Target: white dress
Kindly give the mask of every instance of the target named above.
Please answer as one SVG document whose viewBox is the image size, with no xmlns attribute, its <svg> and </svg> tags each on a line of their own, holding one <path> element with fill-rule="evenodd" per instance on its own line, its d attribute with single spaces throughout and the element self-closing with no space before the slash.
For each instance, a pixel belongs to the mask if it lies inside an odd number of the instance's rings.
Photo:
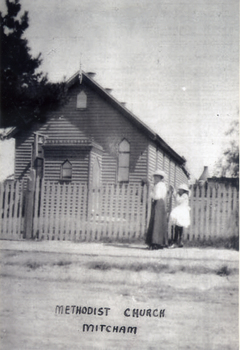
<svg viewBox="0 0 240 350">
<path fill-rule="evenodd" d="M 151 198 L 155 200 L 159 200 L 161 199 L 165 200 L 166 199 L 167 189 L 165 183 L 161 181 L 162 182 L 158 182 L 154 187 L 154 188 L 151 192 Z"/>
<path fill-rule="evenodd" d="M 177 193 L 176 200 L 178 205 L 173 209 L 170 215 L 171 224 L 176 225 L 187 228 L 190 224 L 190 215 L 189 198 L 187 194 L 185 193 L 181 196 L 178 194 Z"/>
</svg>

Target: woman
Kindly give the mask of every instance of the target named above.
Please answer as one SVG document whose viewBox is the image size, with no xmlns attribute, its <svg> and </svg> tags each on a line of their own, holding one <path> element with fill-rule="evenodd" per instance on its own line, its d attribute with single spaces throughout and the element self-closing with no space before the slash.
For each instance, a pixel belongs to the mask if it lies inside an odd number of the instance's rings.
<svg viewBox="0 0 240 350">
<path fill-rule="evenodd" d="M 178 187 L 178 189 L 176 199 L 177 205 L 172 211 L 170 215 L 170 219 L 172 227 L 173 239 L 173 245 L 169 248 L 183 247 L 182 238 L 183 231 L 183 227 L 187 228 L 190 224 L 190 214 L 189 199 L 190 191 L 187 185 L 183 184 Z"/>
<path fill-rule="evenodd" d="M 154 181 L 154 188 L 151 194 L 152 199 L 152 203 L 150 220 L 146 239 L 146 243 L 149 247 L 149 249 L 161 249 L 168 244 L 167 233 L 167 218 L 165 204 L 166 200 L 167 190 L 164 180 L 166 176 L 164 172 L 158 169 L 153 175 Z"/>
</svg>

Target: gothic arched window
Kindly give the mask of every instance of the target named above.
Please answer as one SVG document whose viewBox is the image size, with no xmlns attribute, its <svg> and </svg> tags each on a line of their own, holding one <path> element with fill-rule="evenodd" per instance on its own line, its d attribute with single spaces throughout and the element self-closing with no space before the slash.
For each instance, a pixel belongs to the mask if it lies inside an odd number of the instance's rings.
<svg viewBox="0 0 240 350">
<path fill-rule="evenodd" d="M 66 180 L 71 180 L 72 178 L 72 165 L 67 159 L 63 164 L 62 162 L 61 169 L 61 179 Z"/>
<path fill-rule="evenodd" d="M 129 180 L 129 176 L 130 156 L 130 146 L 129 142 L 125 139 L 123 139 L 118 148 L 118 181 L 121 182 L 128 182 Z"/>
<path fill-rule="evenodd" d="M 87 107 L 87 96 L 84 91 L 81 91 L 77 96 L 77 103 L 76 108 L 79 109 L 86 109 Z"/>
</svg>

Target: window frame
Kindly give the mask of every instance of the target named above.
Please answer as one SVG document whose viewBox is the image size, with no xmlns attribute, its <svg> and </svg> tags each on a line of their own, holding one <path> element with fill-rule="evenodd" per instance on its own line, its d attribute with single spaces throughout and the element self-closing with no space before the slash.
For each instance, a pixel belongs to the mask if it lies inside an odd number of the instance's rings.
<svg viewBox="0 0 240 350">
<path fill-rule="evenodd" d="M 122 183 L 127 183 L 129 182 L 130 170 L 130 145 L 129 141 L 125 138 L 123 138 L 121 142 L 118 145 L 118 161 L 117 178 L 117 182 Z M 123 156 L 125 155 L 129 156 L 126 158 L 128 158 L 125 164 L 123 161 L 124 158 L 123 157 L 120 161 L 121 156 Z M 120 171 L 125 171 L 127 170 L 126 178 L 124 175 L 126 175 Z M 125 147 L 127 144 L 127 149 L 124 149 Z M 124 164 L 125 165 L 121 165 L 119 163 Z M 123 149 L 120 148 L 123 146 Z"/>
<path fill-rule="evenodd" d="M 67 158 L 61 165 L 61 172 L 60 177 L 62 181 L 68 181 L 68 182 L 72 181 L 72 164 Z M 69 177 L 64 176 L 64 170 L 65 170 L 70 170 L 71 174 L 71 176 Z M 65 165 L 68 164 L 71 166 L 69 168 L 65 169 L 64 169 L 64 165 Z"/>
<path fill-rule="evenodd" d="M 83 89 L 82 91 L 81 91 L 77 94 L 76 109 L 79 110 L 83 110 L 87 109 L 87 95 Z M 83 104 L 81 107 L 81 103 Z M 80 102 L 80 107 L 79 105 Z"/>
</svg>

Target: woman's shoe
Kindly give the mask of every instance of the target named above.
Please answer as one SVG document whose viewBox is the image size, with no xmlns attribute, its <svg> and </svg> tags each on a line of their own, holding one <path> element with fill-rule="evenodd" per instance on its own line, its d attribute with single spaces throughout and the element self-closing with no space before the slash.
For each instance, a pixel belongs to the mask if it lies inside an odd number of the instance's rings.
<svg viewBox="0 0 240 350">
<path fill-rule="evenodd" d="M 179 247 L 175 244 L 171 244 L 173 245 L 169 246 L 169 249 L 173 249 Z"/>
</svg>

